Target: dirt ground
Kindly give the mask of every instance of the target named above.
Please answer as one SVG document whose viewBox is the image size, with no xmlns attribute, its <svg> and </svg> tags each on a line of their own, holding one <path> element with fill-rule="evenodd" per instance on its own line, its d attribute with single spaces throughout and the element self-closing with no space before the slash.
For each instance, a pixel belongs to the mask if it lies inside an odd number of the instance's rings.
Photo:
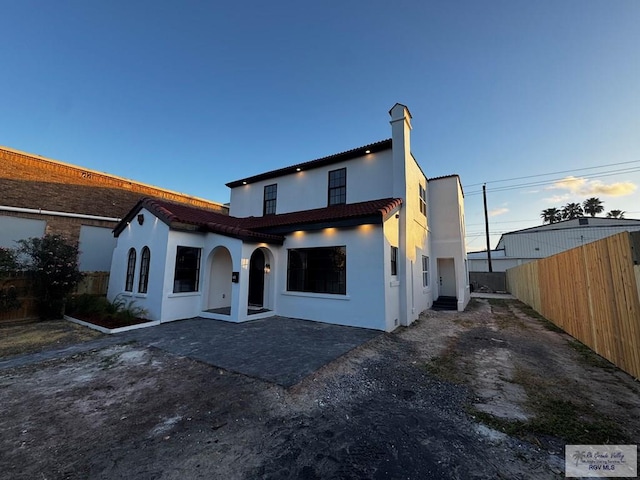
<svg viewBox="0 0 640 480">
<path fill-rule="evenodd" d="M 194 479 L 367 479 L 541 479 L 564 478 L 564 445 L 568 443 L 638 443 L 640 431 L 640 384 L 564 334 L 555 331 L 522 304 L 514 301 L 474 300 L 466 312 L 427 312 L 413 326 L 379 337 L 348 353 L 289 389 L 132 343 L 114 346 L 67 358 L 0 371 L 0 432 L 0 479 Z"/>
<path fill-rule="evenodd" d="M 77 325 L 64 320 L 54 320 L 52 321 L 37 321 L 30 323 L 17 323 L 4 325 L 0 324 L 0 358 L 5 358 L 17 355 L 36 352 L 45 348 L 62 347 L 97 338 L 104 335 L 100 332 Z"/>
</svg>

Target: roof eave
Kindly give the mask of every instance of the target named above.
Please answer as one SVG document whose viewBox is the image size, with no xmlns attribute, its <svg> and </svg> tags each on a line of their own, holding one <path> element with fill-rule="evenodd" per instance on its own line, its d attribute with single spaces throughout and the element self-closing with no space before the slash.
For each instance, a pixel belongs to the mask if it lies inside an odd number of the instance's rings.
<svg viewBox="0 0 640 480">
<path fill-rule="evenodd" d="M 377 142 L 343 152 L 318 159 L 294 165 L 248 177 L 227 183 L 226 186 L 230 188 L 234 188 L 264 180 L 266 180 L 321 167 L 345 161 L 386 150 L 391 149 L 392 143 L 392 139 L 388 139 Z M 366 153 L 368 149 L 369 153 Z"/>
</svg>

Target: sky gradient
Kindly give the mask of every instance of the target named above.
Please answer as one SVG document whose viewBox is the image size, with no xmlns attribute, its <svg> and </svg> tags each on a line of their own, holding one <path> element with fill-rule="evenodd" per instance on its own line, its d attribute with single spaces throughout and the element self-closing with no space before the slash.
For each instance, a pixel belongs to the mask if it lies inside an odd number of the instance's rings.
<svg viewBox="0 0 640 480">
<path fill-rule="evenodd" d="M 640 218 L 640 4 L 637 0 L 493 1 L 331 1 L 325 2 L 265 1 L 143 1 L 125 2 L 0 0 L 2 9 L 0 145 L 225 203 L 230 198 L 226 183 L 243 177 L 328 155 L 391 137 L 388 111 L 397 101 L 408 106 L 413 116 L 412 151 L 428 177 L 459 173 L 466 195 L 467 243 L 470 251 L 484 249 L 481 183 L 487 182 L 493 247 L 502 232 L 539 225 L 541 210 L 597 195 L 607 209 L 626 210 L 626 218 Z"/>
</svg>

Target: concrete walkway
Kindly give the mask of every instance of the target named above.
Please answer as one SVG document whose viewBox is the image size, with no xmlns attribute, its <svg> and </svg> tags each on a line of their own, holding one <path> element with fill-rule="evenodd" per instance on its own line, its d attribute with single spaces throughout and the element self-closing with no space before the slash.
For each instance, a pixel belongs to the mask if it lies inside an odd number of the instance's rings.
<svg viewBox="0 0 640 480">
<path fill-rule="evenodd" d="M 41 352 L 0 361 L 0 370 L 57 358 L 64 358 L 75 354 L 133 341 L 143 346 L 152 346 L 176 355 L 184 356 L 235 372 L 255 377 L 287 387 L 294 385 L 310 374 L 352 349 L 383 333 L 379 331 L 342 326 L 275 316 L 237 324 L 229 322 L 198 318 L 166 323 L 153 327 L 116 334 L 62 349 Z"/>
</svg>

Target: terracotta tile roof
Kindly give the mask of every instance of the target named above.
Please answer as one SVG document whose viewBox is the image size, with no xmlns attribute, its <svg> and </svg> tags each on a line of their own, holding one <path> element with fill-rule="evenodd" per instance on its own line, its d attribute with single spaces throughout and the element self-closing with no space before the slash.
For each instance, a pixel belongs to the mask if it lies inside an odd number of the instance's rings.
<svg viewBox="0 0 640 480">
<path fill-rule="evenodd" d="M 391 149 L 392 143 L 391 139 L 384 140 L 359 147 L 343 152 L 314 160 L 301 163 L 249 177 L 227 183 L 226 186 L 233 188 L 247 184 L 295 173 L 299 171 L 304 171 L 356 158 L 365 155 L 367 150 L 371 153 L 375 153 L 381 151 Z"/>
<path fill-rule="evenodd" d="M 336 225 L 355 225 L 367 222 L 380 223 L 403 203 L 401 199 L 388 198 L 282 214 L 257 217 L 238 218 L 187 205 L 179 204 L 157 199 L 145 198 L 138 203 L 117 226 L 113 231 L 117 237 L 135 217 L 142 208 L 146 208 L 172 228 L 186 229 L 192 225 L 196 230 L 217 233 L 249 241 L 282 244 L 285 238 L 279 233 L 303 229 L 313 224 L 325 226 Z"/>
<path fill-rule="evenodd" d="M 247 228 L 269 231 L 268 230 L 273 227 L 278 227 L 289 226 L 293 227 L 306 225 L 314 223 L 324 223 L 339 220 L 356 219 L 366 217 L 377 217 L 381 220 L 383 219 L 403 203 L 401 199 L 387 198 L 356 203 L 330 206 L 316 209 L 259 217 L 250 217 L 242 219 Z"/>
</svg>

